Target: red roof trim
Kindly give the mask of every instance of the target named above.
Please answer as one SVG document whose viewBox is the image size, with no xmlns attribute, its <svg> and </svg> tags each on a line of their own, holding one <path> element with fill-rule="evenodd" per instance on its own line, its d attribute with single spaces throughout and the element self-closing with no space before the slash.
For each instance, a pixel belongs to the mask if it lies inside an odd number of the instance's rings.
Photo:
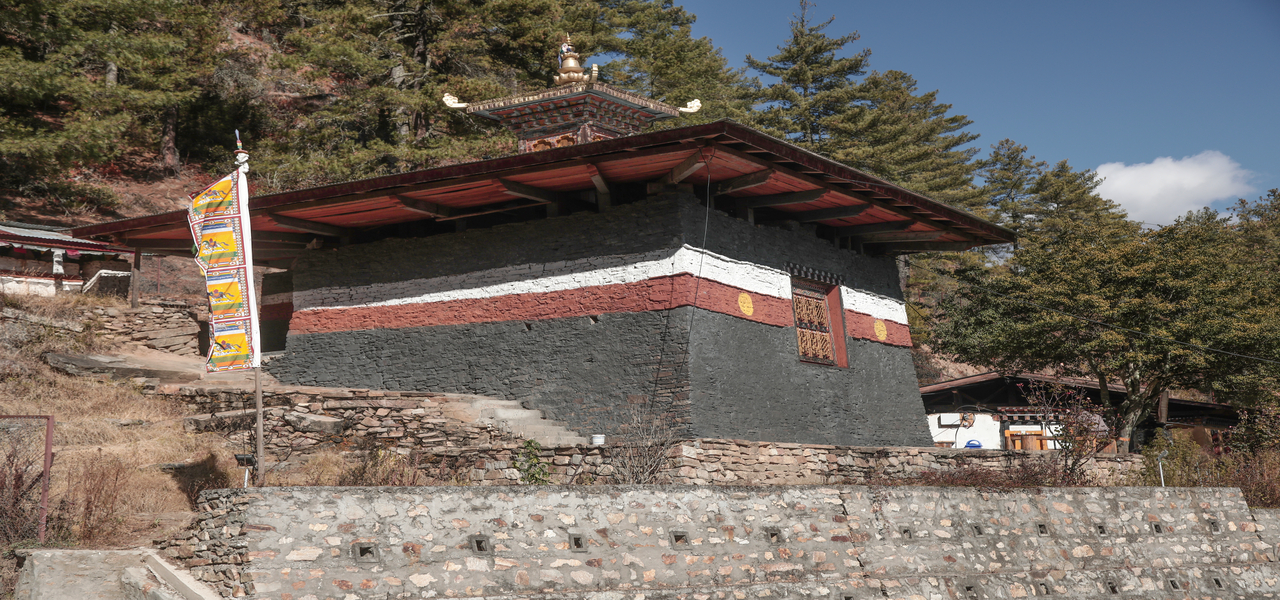
<svg viewBox="0 0 1280 600">
<path fill-rule="evenodd" d="M 833 177 L 846 180 L 873 193 L 916 208 L 938 218 L 978 232 L 990 243 L 1012 242 L 1016 237 L 1013 232 L 963 212 L 734 122 L 723 120 L 710 123 L 616 138 L 578 145 L 374 178 L 256 197 L 250 200 L 250 210 L 272 209 L 298 203 L 367 193 L 478 175 L 497 174 L 510 170 L 565 162 L 590 157 L 625 153 L 648 147 L 723 136 L 748 144 Z M 129 232 L 165 225 L 178 226 L 186 222 L 186 210 L 74 228 L 70 232 L 74 237 L 85 237 Z"/>
</svg>

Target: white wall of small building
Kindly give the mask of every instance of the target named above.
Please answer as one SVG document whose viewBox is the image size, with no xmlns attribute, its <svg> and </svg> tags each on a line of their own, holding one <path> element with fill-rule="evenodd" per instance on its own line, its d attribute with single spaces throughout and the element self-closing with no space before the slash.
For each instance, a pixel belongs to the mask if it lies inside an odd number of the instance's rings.
<svg viewBox="0 0 1280 600">
<path fill-rule="evenodd" d="M 55 280 L 51 278 L 23 277 L 8 275 L 0 275 L 0 290 L 5 294 L 47 296 L 54 296 L 57 289 Z M 81 281 L 64 281 L 60 283 L 62 292 L 78 293 L 82 285 Z"/>
</svg>

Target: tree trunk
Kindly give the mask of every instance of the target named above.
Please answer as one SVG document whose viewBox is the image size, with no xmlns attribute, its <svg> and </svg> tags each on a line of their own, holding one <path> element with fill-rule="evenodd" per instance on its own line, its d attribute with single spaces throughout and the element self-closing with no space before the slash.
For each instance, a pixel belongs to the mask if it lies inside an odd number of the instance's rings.
<svg viewBox="0 0 1280 600">
<path fill-rule="evenodd" d="M 113 86 L 117 84 L 118 80 L 118 68 L 115 62 L 108 62 L 105 70 L 104 77 L 105 83 L 109 86 Z"/>
<path fill-rule="evenodd" d="M 171 106 L 166 108 L 162 116 L 162 132 L 160 152 L 161 156 L 161 169 L 166 176 L 177 176 L 180 172 L 179 156 L 176 146 L 176 133 L 178 118 L 178 106 Z"/>
</svg>

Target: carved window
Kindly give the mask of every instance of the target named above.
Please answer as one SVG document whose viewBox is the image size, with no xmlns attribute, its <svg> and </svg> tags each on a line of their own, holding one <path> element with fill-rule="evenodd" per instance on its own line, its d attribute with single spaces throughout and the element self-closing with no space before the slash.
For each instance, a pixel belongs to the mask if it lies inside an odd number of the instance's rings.
<svg viewBox="0 0 1280 600">
<path fill-rule="evenodd" d="M 830 287 L 814 282 L 792 279 L 793 305 L 800 359 L 805 362 L 829 365 L 837 365 L 837 360 L 833 337 L 830 308 L 828 302 Z"/>
</svg>

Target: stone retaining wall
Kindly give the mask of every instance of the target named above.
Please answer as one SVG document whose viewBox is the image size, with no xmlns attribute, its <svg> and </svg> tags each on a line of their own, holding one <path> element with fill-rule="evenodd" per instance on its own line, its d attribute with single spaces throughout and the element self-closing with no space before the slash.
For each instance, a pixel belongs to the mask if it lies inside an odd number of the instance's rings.
<svg viewBox="0 0 1280 600">
<path fill-rule="evenodd" d="M 464 395 L 417 392 L 393 392 L 323 388 L 284 388 L 263 391 L 265 440 L 268 450 L 276 456 L 337 446 L 348 449 L 361 447 L 364 440 L 404 449 L 487 446 L 491 444 L 515 442 L 515 438 L 489 424 L 469 422 L 450 416 L 455 410 L 465 408 Z M 255 417 L 253 392 L 235 389 L 169 385 L 158 387 L 156 392 L 198 414 L 184 419 L 184 428 L 190 431 L 238 431 L 243 437 L 248 435 Z"/>
<path fill-rule="evenodd" d="M 101 333 L 107 340 L 139 342 L 148 347 L 186 356 L 199 356 L 202 351 L 201 342 L 202 330 L 207 327 L 207 306 L 194 307 L 183 301 L 147 300 L 138 308 L 96 308 L 86 313 L 86 319 L 98 323 Z"/>
<path fill-rule="evenodd" d="M 1004 470 L 1024 460 L 1047 457 L 1048 452 L 922 448 L 869 448 L 703 439 L 676 443 L 665 452 L 669 460 L 656 483 L 707 485 L 730 485 L 863 484 L 885 479 L 900 479 L 919 475 L 927 471 L 945 471 L 967 466 Z M 522 475 L 512 466 L 522 450 L 517 443 L 474 448 L 425 449 L 422 469 L 436 481 L 465 480 L 477 485 L 520 485 Z M 555 484 L 616 483 L 626 449 L 615 445 L 541 449 L 540 457 Z M 1142 470 L 1142 455 L 1098 455 L 1088 466 L 1096 482 L 1106 485 L 1124 484 Z"/>
<path fill-rule="evenodd" d="M 1078 488 L 996 493 L 964 488 L 617 486 L 594 488 L 537 485 L 515 494 L 496 488 L 278 488 L 207 491 L 201 494 L 196 528 L 161 544 L 162 552 L 229 596 L 252 595 L 256 598 L 423 598 L 432 597 L 649 600 L 685 598 L 939 599 L 1056 597 L 1071 598 L 1274 598 L 1280 595 L 1280 571 L 1274 566 L 1276 534 L 1256 521 L 1236 488 Z"/>
</svg>

